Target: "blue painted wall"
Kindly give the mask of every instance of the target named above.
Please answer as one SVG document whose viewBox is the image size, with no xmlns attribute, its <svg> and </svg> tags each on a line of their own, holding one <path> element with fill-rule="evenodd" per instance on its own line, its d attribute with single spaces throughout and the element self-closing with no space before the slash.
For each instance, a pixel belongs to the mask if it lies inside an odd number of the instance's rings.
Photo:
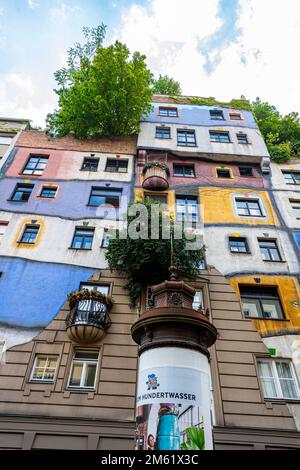
<svg viewBox="0 0 300 470">
<path fill-rule="evenodd" d="M 0 322 L 6 323 L 13 326 L 28 327 L 46 326 L 49 322 L 53 320 L 66 300 L 68 294 L 79 287 L 80 282 L 88 280 L 96 270 L 91 268 L 84 268 L 80 267 L 48 263 L 34 262 L 16 258 L 10 258 L 0 257 L 0 271 L 2 274 L 0 278 Z"/>
<path fill-rule="evenodd" d="M 96 218 L 98 213 L 101 217 L 96 207 L 87 206 L 92 186 L 110 189 L 117 188 L 122 190 L 122 197 L 126 197 L 129 204 L 131 196 L 131 189 L 132 183 L 124 183 L 101 181 L 51 181 L 59 186 L 56 198 L 46 200 L 37 198 L 45 181 L 33 179 L 29 183 L 35 185 L 27 202 L 21 202 L 9 201 L 17 184 L 24 182 L 24 179 L 4 178 L 0 182 L 0 210 L 23 213 L 50 215 L 69 218 L 73 219 Z"/>
<path fill-rule="evenodd" d="M 196 125 L 214 127 L 214 126 L 221 127 L 229 126 L 238 127 L 243 127 L 258 128 L 251 111 L 244 110 L 240 111 L 245 119 L 238 121 L 230 120 L 229 115 L 230 109 L 212 106 L 206 106 L 179 104 L 152 103 L 154 109 L 142 120 L 146 122 L 164 123 L 168 124 L 172 123 L 177 124 Z M 178 110 L 178 117 L 161 117 L 158 115 L 159 107 L 176 107 Z M 225 120 L 211 120 L 209 110 L 213 109 L 222 110 Z"/>
</svg>

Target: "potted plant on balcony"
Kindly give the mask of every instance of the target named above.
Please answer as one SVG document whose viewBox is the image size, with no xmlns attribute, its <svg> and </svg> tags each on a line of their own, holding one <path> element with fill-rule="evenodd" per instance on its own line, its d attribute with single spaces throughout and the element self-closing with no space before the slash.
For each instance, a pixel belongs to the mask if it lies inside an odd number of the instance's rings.
<svg viewBox="0 0 300 470">
<path fill-rule="evenodd" d="M 149 162 L 144 165 L 143 170 L 143 174 L 145 174 L 148 169 L 156 168 L 165 171 L 168 176 L 170 175 L 169 167 L 164 163 L 156 161 L 152 161 L 154 162 Z"/>
<path fill-rule="evenodd" d="M 68 296 L 68 300 L 70 308 L 71 309 L 72 309 L 77 306 L 80 301 L 89 300 L 96 301 L 100 303 L 105 305 L 107 309 L 107 311 L 110 311 L 113 305 L 113 300 L 111 297 L 107 296 L 101 292 L 100 292 L 95 289 L 91 290 L 85 289 L 80 289 L 70 293 Z"/>
</svg>

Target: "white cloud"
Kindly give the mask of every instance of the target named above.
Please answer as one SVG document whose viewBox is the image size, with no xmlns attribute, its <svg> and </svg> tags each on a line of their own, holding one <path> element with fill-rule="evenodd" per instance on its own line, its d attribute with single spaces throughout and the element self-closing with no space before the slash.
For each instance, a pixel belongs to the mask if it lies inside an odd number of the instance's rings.
<svg viewBox="0 0 300 470">
<path fill-rule="evenodd" d="M 229 99 L 243 95 L 252 100 L 258 96 L 278 106 L 282 114 L 295 110 L 300 111 L 300 91 L 299 86 L 300 68 L 297 53 L 297 47 L 300 42 L 300 1 L 296 0 L 275 1 L 271 2 L 258 0 L 239 0 L 239 6 L 237 26 L 241 31 L 234 41 L 229 41 L 221 52 L 220 60 L 211 73 L 207 74 L 204 67 L 206 59 L 204 54 L 197 47 L 202 39 L 219 31 L 225 19 L 218 18 L 218 0 L 188 0 L 184 4 L 178 0 L 150 0 L 146 7 L 134 5 L 123 14 L 120 29 L 113 35 L 127 44 L 131 51 L 138 50 L 146 54 L 148 64 L 153 72 L 167 74 L 180 81 L 184 94 L 211 96 L 221 99 Z M 214 49 L 209 53 L 210 61 L 216 56 L 218 49 Z"/>
<path fill-rule="evenodd" d="M 40 6 L 39 2 L 36 0 L 27 0 L 27 1 L 29 8 L 34 9 Z"/>
<path fill-rule="evenodd" d="M 79 6 L 75 5 L 69 5 L 65 3 L 61 3 L 56 6 L 55 6 L 50 9 L 50 16 L 51 20 L 59 22 L 65 22 L 69 20 L 73 15 L 78 15 L 82 10 Z"/>
</svg>

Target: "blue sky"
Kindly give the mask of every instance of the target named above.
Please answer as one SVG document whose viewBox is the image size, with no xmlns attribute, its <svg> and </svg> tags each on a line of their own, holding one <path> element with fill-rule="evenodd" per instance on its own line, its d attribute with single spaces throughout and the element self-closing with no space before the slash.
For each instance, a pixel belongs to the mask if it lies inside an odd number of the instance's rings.
<svg viewBox="0 0 300 470">
<path fill-rule="evenodd" d="M 272 1 L 272 14 L 270 15 L 270 0 L 160 0 L 0 0 L 0 115 L 30 117 L 37 124 L 43 125 L 46 113 L 52 111 L 56 104 L 56 97 L 52 90 L 55 85 L 52 72 L 64 65 L 67 50 L 74 42 L 82 40 L 82 26 L 97 26 L 102 22 L 107 25 L 106 45 L 117 38 L 126 43 L 131 51 L 138 50 L 146 54 L 148 65 L 154 73 L 168 74 L 179 80 L 185 94 L 216 97 L 223 100 L 244 95 L 251 100 L 258 96 L 277 105 L 282 113 L 300 109 L 300 95 L 298 83 L 300 74 L 299 61 L 295 59 L 293 45 L 300 44 L 300 8 L 298 0 Z"/>
</svg>

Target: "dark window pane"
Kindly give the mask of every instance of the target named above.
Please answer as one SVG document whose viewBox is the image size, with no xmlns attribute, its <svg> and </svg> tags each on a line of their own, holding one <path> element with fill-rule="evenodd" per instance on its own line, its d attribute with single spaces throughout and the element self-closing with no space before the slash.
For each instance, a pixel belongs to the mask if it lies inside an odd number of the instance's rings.
<svg viewBox="0 0 300 470">
<path fill-rule="evenodd" d="M 85 158 L 84 159 L 81 170 L 92 171 L 97 171 L 99 162 L 99 159 Z"/>
<path fill-rule="evenodd" d="M 253 173 L 252 168 L 248 167 L 239 167 L 239 170 L 240 176 L 248 177 L 253 176 Z"/>
<path fill-rule="evenodd" d="M 225 143 L 230 142 L 229 134 L 228 132 L 224 132 L 210 131 L 210 140 L 213 142 L 218 142 Z"/>
<path fill-rule="evenodd" d="M 34 157 L 30 156 L 23 170 L 23 174 L 32 174 L 41 175 L 43 172 L 46 166 L 48 159 L 48 157 Z"/>
<path fill-rule="evenodd" d="M 170 128 L 156 128 L 156 138 L 169 139 L 170 139 Z"/>
<path fill-rule="evenodd" d="M 237 134 L 238 143 L 243 144 L 248 144 L 248 139 L 246 134 Z"/>
<path fill-rule="evenodd" d="M 210 110 L 210 115 L 211 119 L 216 120 L 224 120 L 224 118 L 223 111 L 217 110 Z"/>
<path fill-rule="evenodd" d="M 268 318 L 283 318 L 283 313 L 278 293 L 276 288 L 261 286 L 262 287 L 243 286 L 239 286 L 240 290 L 244 313 L 245 316 L 250 316 Z"/>
<path fill-rule="evenodd" d="M 20 243 L 27 243 L 34 244 L 39 230 L 39 226 L 26 226 L 23 233 L 20 241 L 22 242 Z"/>
<path fill-rule="evenodd" d="M 220 178 L 231 178 L 230 170 L 226 169 L 217 169 L 217 176 Z"/>
<path fill-rule="evenodd" d="M 41 192 L 40 197 L 49 198 L 55 198 L 57 189 L 56 187 L 43 187 Z"/>
</svg>

